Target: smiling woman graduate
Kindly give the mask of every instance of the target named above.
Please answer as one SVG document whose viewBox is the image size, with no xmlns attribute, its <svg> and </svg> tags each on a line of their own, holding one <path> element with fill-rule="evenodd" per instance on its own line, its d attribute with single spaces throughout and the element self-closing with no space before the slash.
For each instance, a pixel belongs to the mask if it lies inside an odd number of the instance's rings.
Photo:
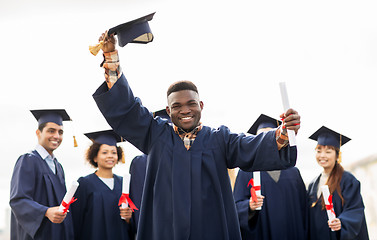
<svg viewBox="0 0 377 240">
<path fill-rule="evenodd" d="M 319 165 L 323 168 L 323 172 L 311 182 L 308 189 L 309 211 L 309 232 L 311 240 L 343 239 L 362 240 L 369 239 L 364 212 L 364 206 L 360 190 L 360 183 L 351 173 L 344 170 L 340 163 L 341 159 L 340 148 L 343 144 L 347 143 L 350 139 L 324 126 L 310 136 L 310 139 L 317 141 L 316 152 L 316 159 Z M 330 221 L 327 216 L 325 204 L 320 190 L 322 185 L 328 185 L 330 193 L 332 196 L 332 202 L 336 218 Z"/>
<path fill-rule="evenodd" d="M 116 143 L 121 141 L 121 138 L 111 130 L 84 134 L 94 142 L 88 149 L 86 159 L 91 165 L 97 169 L 95 172 L 87 176 L 79 178 L 79 186 L 74 197 L 78 199 L 71 208 L 73 218 L 75 239 L 81 239 L 102 240 L 106 239 L 117 240 L 121 240 L 133 239 L 130 226 L 129 225 L 132 212 L 130 208 L 121 208 L 117 205 L 122 194 L 122 177 L 113 174 L 112 170 L 118 162 L 122 160 L 123 152 L 121 147 L 117 147 Z"/>
</svg>

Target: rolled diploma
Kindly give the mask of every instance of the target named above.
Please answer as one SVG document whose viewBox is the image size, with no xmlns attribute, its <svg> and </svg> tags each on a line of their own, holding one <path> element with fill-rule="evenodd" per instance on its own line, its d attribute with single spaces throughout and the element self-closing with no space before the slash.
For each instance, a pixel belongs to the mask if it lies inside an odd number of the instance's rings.
<svg viewBox="0 0 377 240">
<path fill-rule="evenodd" d="M 259 185 L 260 189 L 260 190 L 256 190 L 256 194 L 257 196 L 261 196 L 261 182 L 260 173 L 259 171 L 257 171 L 253 172 L 254 187 L 258 187 Z M 256 208 L 256 210 L 261 210 L 261 207 L 257 207 L 259 208 Z"/>
<path fill-rule="evenodd" d="M 74 195 L 79 185 L 80 184 L 76 181 L 73 181 L 69 190 L 70 191 L 67 191 L 64 197 L 62 202 L 59 207 L 59 211 L 63 212 L 64 208 L 65 208 L 62 204 L 63 202 L 68 203 L 70 202 Z"/>
<path fill-rule="evenodd" d="M 324 185 L 320 187 L 322 188 L 321 189 L 325 204 L 325 205 L 329 205 L 330 204 L 328 200 L 330 195 L 330 194 L 329 190 L 328 185 Z M 328 219 L 331 221 L 332 220 L 336 218 L 335 214 L 331 210 L 327 210 Z"/>
<path fill-rule="evenodd" d="M 284 111 L 286 111 L 290 108 L 287 91 L 286 88 L 285 82 L 281 82 L 279 83 L 282 100 Z M 289 145 L 291 146 L 295 146 L 297 145 L 296 140 L 296 138 L 294 130 L 289 130 L 287 129 L 288 136 L 289 140 Z"/>
<path fill-rule="evenodd" d="M 130 178 L 130 174 L 126 174 L 123 176 L 122 193 L 127 194 L 129 194 L 129 188 Z M 124 208 L 128 207 L 128 204 L 126 203 L 122 203 L 121 207 Z M 124 219 L 123 217 L 120 218 Z"/>
</svg>

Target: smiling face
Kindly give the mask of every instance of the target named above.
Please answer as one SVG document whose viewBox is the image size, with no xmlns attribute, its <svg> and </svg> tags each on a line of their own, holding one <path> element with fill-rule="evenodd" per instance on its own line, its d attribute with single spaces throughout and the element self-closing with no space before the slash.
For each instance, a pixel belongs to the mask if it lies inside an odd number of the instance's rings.
<svg viewBox="0 0 377 240">
<path fill-rule="evenodd" d="M 195 91 L 189 90 L 180 90 L 182 91 L 172 92 L 168 97 L 168 106 L 166 110 L 170 117 L 173 123 L 178 127 L 188 132 L 195 128 L 199 124 L 201 117 L 201 112 L 203 108 L 203 102 L 199 100 L 199 95 Z"/>
<path fill-rule="evenodd" d="M 53 152 L 53 151 L 59 147 L 63 139 L 63 126 L 61 126 L 55 123 L 49 122 L 47 122 L 44 128 L 41 130 L 38 129 L 36 132 L 38 138 L 38 142 L 51 156 Z"/>
<path fill-rule="evenodd" d="M 316 150 L 316 159 L 318 164 L 324 169 L 325 173 L 330 173 L 331 171 L 334 167 L 338 157 L 337 154 L 336 150 L 332 147 L 327 146 L 317 145 Z"/>
<path fill-rule="evenodd" d="M 94 158 L 94 162 L 96 162 L 98 166 L 99 169 L 111 169 L 117 164 L 118 160 L 117 150 L 116 146 L 110 146 L 106 144 L 102 144 L 100 147 L 96 157 Z"/>
</svg>

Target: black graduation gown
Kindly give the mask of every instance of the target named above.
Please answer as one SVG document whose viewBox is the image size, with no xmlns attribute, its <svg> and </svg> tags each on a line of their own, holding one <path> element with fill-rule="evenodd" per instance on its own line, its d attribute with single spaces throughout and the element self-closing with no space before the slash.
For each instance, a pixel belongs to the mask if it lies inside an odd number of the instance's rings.
<svg viewBox="0 0 377 240">
<path fill-rule="evenodd" d="M 131 161 L 130 168 L 131 179 L 130 180 L 130 197 L 136 206 L 140 210 L 143 190 L 145 178 L 147 161 L 147 157 L 146 153 L 141 155 L 137 156 Z M 140 211 L 137 210 L 133 212 L 133 222 L 135 227 L 134 232 L 137 228 L 137 227 L 139 219 L 139 215 Z"/>
<path fill-rule="evenodd" d="M 10 204 L 12 210 L 11 217 L 11 239 L 65 239 L 69 240 L 73 239 L 73 230 L 71 214 L 69 212 L 64 221 L 59 224 L 52 223 L 48 218 L 44 216 L 49 207 L 59 206 L 66 192 L 64 173 L 62 166 L 57 162 L 56 168 L 56 175 L 52 172 L 45 160 L 42 159 L 36 150 L 20 156 L 15 165 L 11 181 Z"/>
<path fill-rule="evenodd" d="M 311 240 L 364 240 L 369 239 L 364 212 L 364 206 L 361 194 L 360 193 L 360 183 L 350 172 L 344 171 L 340 184 L 341 192 L 344 199 L 344 203 L 343 207 L 340 197 L 335 190 L 332 197 L 335 214 L 341 221 L 341 231 L 332 231 L 328 226 L 328 219 L 326 211 L 321 209 L 323 208 L 320 199 L 314 208 L 310 206 L 317 201 L 317 190 L 321 174 L 309 184 L 308 190 L 309 212 L 309 232 Z"/>
<path fill-rule="evenodd" d="M 261 194 L 265 197 L 261 211 L 255 211 L 255 215 L 249 219 L 249 200 L 251 196 L 250 191 L 251 186 L 247 186 L 249 181 L 253 176 L 253 172 L 245 172 L 240 170 L 236 179 L 234 190 L 234 196 L 239 217 L 242 237 L 243 239 L 278 240 L 302 240 L 307 239 L 307 211 L 306 188 L 298 169 L 296 167 L 281 171 L 279 180 L 276 183 L 267 172 L 261 172 Z"/>
<path fill-rule="evenodd" d="M 118 203 L 122 193 L 122 178 L 114 174 L 114 189 L 112 190 L 94 173 L 78 179 L 79 186 L 75 194 L 76 202 L 71 205 L 71 210 L 73 219 L 74 227 L 75 240 L 124 240 L 133 239 L 131 229 L 125 220 L 121 219 Z"/>
<path fill-rule="evenodd" d="M 118 133 L 144 153 L 148 155 L 148 161 L 139 222 L 137 239 L 153 240 L 180 239 L 241 239 L 238 219 L 228 175 L 227 168 L 239 167 L 245 170 L 268 170 L 288 168 L 295 164 L 297 153 L 295 147 L 287 147 L 278 151 L 274 131 L 252 136 L 231 133 L 227 127 L 221 126 L 218 130 L 203 126 L 190 149 L 186 151 L 183 142 L 166 120 L 156 117 L 142 105 L 140 99 L 134 97 L 123 74 L 109 91 L 105 82 L 93 95 L 100 110 L 111 127 Z"/>
</svg>

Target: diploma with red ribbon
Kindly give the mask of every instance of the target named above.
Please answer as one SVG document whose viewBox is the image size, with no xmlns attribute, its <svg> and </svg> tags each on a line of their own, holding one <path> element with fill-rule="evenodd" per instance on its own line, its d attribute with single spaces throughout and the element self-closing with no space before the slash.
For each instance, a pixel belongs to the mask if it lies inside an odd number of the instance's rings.
<svg viewBox="0 0 377 240">
<path fill-rule="evenodd" d="M 119 201 L 118 205 L 120 206 L 121 204 L 122 208 L 126 208 L 129 205 L 133 212 L 135 211 L 133 210 L 139 210 L 132 201 L 129 196 L 129 188 L 130 178 L 130 174 L 126 174 L 123 178 L 122 190 L 122 194 L 119 200 Z M 124 219 L 123 216 L 122 219 Z"/>
<path fill-rule="evenodd" d="M 251 196 L 253 202 L 257 202 L 257 196 L 261 196 L 261 189 L 260 172 L 258 171 L 254 172 L 253 173 L 253 178 L 250 179 L 247 186 L 251 186 L 250 192 Z M 261 207 L 259 207 L 255 209 L 257 210 L 261 210 Z"/>
<path fill-rule="evenodd" d="M 79 185 L 80 184 L 76 181 L 73 181 L 70 188 L 69 187 L 69 191 L 67 191 L 64 197 L 60 206 L 59 205 L 59 210 L 64 213 L 66 213 L 68 210 L 70 205 L 77 200 L 73 197 Z"/>
<path fill-rule="evenodd" d="M 328 218 L 330 221 L 336 218 L 336 215 L 333 207 L 332 196 L 329 191 L 328 185 L 324 185 L 322 186 L 321 187 L 322 195 L 324 200 L 328 217 Z"/>
</svg>

